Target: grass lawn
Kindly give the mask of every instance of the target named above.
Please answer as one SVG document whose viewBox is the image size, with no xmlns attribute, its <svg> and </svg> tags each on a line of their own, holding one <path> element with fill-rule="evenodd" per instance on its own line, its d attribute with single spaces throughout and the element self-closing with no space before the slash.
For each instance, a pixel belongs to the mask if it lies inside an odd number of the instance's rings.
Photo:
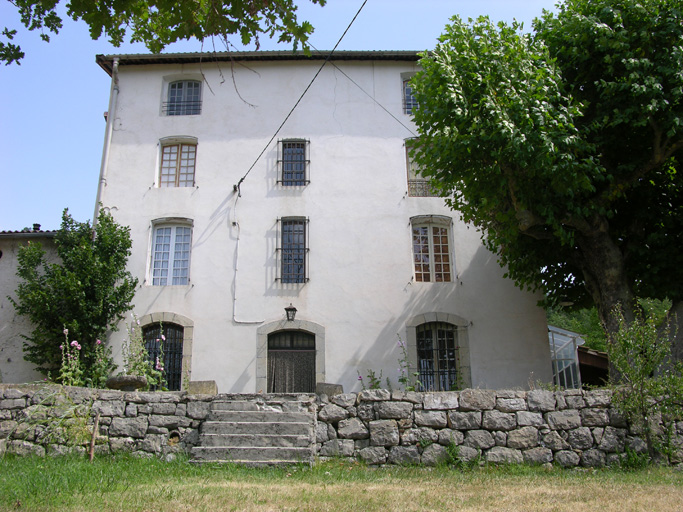
<svg viewBox="0 0 683 512">
<path fill-rule="evenodd" d="M 314 468 L 302 467 L 252 469 L 213 464 L 199 466 L 187 463 L 186 459 L 169 462 L 137 459 L 129 456 L 99 457 L 91 464 L 82 458 L 70 457 L 46 458 L 18 458 L 7 455 L 0 459 L 0 510 L 46 511 L 51 510 L 86 511 L 140 511 L 309 510 L 410 511 L 436 510 L 463 511 L 600 511 L 648 511 L 663 512 L 683 510 L 683 471 L 667 468 L 652 467 L 636 471 L 608 470 L 548 470 L 523 466 L 495 467 L 488 466 L 462 471 L 445 468 L 372 468 L 339 460 L 317 464 Z"/>
</svg>

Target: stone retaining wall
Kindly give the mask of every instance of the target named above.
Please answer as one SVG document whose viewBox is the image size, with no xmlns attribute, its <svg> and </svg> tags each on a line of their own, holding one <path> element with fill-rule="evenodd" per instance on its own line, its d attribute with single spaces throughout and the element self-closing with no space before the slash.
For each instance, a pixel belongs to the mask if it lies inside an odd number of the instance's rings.
<svg viewBox="0 0 683 512">
<path fill-rule="evenodd" d="M 447 457 L 447 447 L 452 444 L 458 447 L 459 456 L 464 462 L 479 457 L 490 463 L 551 463 L 566 467 L 577 466 L 595 467 L 618 462 L 627 447 L 638 453 L 646 452 L 646 444 L 611 407 L 611 393 L 607 390 L 528 391 L 467 389 L 459 392 L 422 393 L 380 390 L 370 390 L 333 396 L 289 395 L 288 400 L 298 400 L 316 413 L 316 452 L 319 458 L 340 457 L 360 458 L 370 464 L 435 464 Z M 47 455 L 76 451 L 85 452 L 96 413 L 100 413 L 96 453 L 127 451 L 143 456 L 171 456 L 179 452 L 189 452 L 199 441 L 199 427 L 209 414 L 211 401 L 218 399 L 250 400 L 266 407 L 281 407 L 283 397 L 273 395 L 190 395 L 185 392 L 127 392 L 35 385 L 0 385 L 0 452 Z M 683 420 L 675 425 L 673 464 L 683 463 L 683 424 Z M 76 445 L 69 445 L 67 440 L 73 432 L 82 434 Z"/>
</svg>

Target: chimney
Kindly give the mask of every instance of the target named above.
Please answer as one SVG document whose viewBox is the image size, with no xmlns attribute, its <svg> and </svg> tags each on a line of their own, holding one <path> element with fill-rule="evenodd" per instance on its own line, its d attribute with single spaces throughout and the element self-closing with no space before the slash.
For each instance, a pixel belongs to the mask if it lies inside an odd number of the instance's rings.
<svg viewBox="0 0 683 512">
<path fill-rule="evenodd" d="M 40 231 L 41 224 L 35 223 L 33 225 L 33 231 L 36 232 Z"/>
</svg>

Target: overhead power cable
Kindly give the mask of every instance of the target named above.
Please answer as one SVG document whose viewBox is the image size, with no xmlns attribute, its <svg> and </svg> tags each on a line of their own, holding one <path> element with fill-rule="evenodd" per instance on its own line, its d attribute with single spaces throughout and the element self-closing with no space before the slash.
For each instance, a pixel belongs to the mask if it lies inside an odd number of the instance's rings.
<svg viewBox="0 0 683 512">
<path fill-rule="evenodd" d="M 368 0 L 364 0 L 364 1 L 345 30 L 316 73 L 298 99 L 278 128 L 260 153 L 242 178 L 238 182 L 235 188 L 238 192 L 238 196 L 241 195 L 240 187 L 242 183 L 272 143 L 306 94 L 313 84 L 322 70 L 330 59 L 337 48 L 355 21 L 366 4 Z"/>
</svg>

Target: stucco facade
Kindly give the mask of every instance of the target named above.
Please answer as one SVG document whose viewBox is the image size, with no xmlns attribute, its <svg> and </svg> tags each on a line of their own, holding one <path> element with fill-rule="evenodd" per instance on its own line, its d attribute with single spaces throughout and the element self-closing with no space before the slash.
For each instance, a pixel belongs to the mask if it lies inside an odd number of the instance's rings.
<svg viewBox="0 0 683 512">
<path fill-rule="evenodd" d="M 340 52 L 326 64 L 296 108 L 288 115 L 325 60 L 285 52 L 233 54 L 199 58 L 193 54 L 158 56 L 98 56 L 98 62 L 113 78 L 98 199 L 119 223 L 130 226 L 133 243 L 129 269 L 140 281 L 133 308 L 143 325 L 159 321 L 178 325 L 186 332 L 182 355 L 182 380 L 216 380 L 220 392 L 258 392 L 268 387 L 269 355 L 275 346 L 272 335 L 286 331 L 304 332 L 314 342 L 315 382 L 341 383 L 348 392 L 360 389 L 357 370 L 364 376 L 371 369 L 396 384 L 401 341 L 405 342 L 412 369 L 419 367 L 417 345 L 424 342 L 424 325 L 453 328 L 457 350 L 458 384 L 492 388 L 526 387 L 530 379 L 552 380 L 545 315 L 536 305 L 539 297 L 517 289 L 482 244 L 477 230 L 466 224 L 437 197 L 414 197 L 409 194 L 405 141 L 417 134 L 409 114 L 404 113 L 404 79 L 417 70 L 417 55 L 411 52 Z M 446 275 L 434 276 L 435 257 L 425 243 L 432 282 L 415 274 L 415 227 L 439 225 L 450 264 Z M 176 238 L 170 238 L 170 264 L 187 268 L 178 285 L 155 283 L 163 227 L 181 228 L 190 257 L 175 263 Z M 283 183 L 283 139 L 305 146 L 306 177 L 303 183 Z M 190 147 L 194 160 L 193 175 L 168 186 L 168 146 Z M 301 223 L 306 244 L 294 269 L 306 275 L 283 277 L 285 260 L 292 257 L 283 220 Z M 175 82 L 199 87 L 200 105 L 178 115 L 168 91 Z M 118 358 L 125 327 L 109 339 Z M 291 303 L 298 311 L 295 321 L 287 322 L 283 309 Z"/>
</svg>

